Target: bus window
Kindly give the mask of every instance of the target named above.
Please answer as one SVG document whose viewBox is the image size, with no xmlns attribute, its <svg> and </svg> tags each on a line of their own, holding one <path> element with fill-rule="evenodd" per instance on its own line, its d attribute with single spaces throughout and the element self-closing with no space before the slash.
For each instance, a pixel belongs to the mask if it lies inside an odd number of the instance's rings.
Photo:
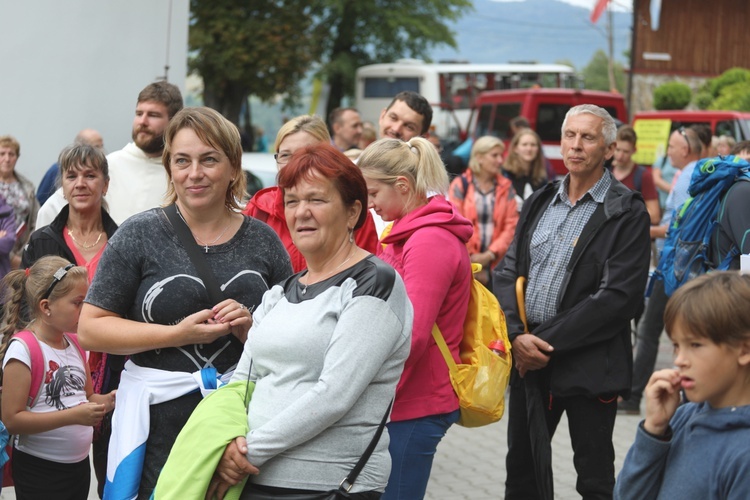
<svg viewBox="0 0 750 500">
<path fill-rule="evenodd" d="M 415 77 L 402 77 L 398 78 L 388 77 L 366 77 L 364 80 L 364 98 L 392 98 L 400 92 L 405 91 L 412 91 L 420 93 L 419 78 Z"/>
<path fill-rule="evenodd" d="M 463 109 L 471 109 L 478 93 L 486 89 L 488 79 L 486 74 L 478 73 L 439 73 L 440 93 L 440 100 L 447 108 L 452 110 Z"/>
<path fill-rule="evenodd" d="M 521 109 L 521 103 L 505 103 L 503 104 L 498 104 L 496 107 L 493 125 L 491 134 L 501 139 L 506 140 L 512 139 L 509 122 L 514 118 L 520 115 Z"/>
</svg>

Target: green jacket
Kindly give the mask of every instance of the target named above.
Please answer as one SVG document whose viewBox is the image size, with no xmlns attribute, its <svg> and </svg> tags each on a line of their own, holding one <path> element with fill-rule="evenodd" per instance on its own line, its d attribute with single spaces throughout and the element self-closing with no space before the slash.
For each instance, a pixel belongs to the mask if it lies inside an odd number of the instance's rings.
<svg viewBox="0 0 750 500">
<path fill-rule="evenodd" d="M 251 395 L 255 384 L 242 381 L 237 381 L 222 387 L 203 399 L 193 412 L 177 438 L 166 463 L 160 474 L 153 496 L 154 500 L 164 500 L 203 499 L 218 464 L 228 444 L 237 437 L 248 435 L 248 424 L 245 404 L 246 390 Z M 228 490 L 225 498 L 229 500 L 239 499 L 247 478 Z"/>
</svg>

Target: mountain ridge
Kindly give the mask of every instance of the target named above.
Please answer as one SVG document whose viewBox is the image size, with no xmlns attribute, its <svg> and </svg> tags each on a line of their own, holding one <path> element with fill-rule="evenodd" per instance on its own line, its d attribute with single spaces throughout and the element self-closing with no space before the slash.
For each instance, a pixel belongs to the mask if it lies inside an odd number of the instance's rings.
<svg viewBox="0 0 750 500">
<path fill-rule="evenodd" d="M 454 32 L 458 50 L 447 47 L 435 48 L 430 55 L 433 60 L 463 60 L 473 63 L 489 63 L 526 62 L 553 63 L 565 60 L 572 62 L 578 71 L 588 64 L 595 52 L 600 49 L 607 53 L 606 12 L 594 26 L 589 19 L 590 13 L 589 9 L 554 0 L 528 0 L 512 2 L 500 2 L 489 0 L 474 0 L 474 10 L 464 15 L 457 21 L 449 24 L 450 29 Z M 632 25 L 632 12 L 613 12 L 614 60 L 627 64 L 624 52 L 630 50 L 630 37 Z"/>
</svg>

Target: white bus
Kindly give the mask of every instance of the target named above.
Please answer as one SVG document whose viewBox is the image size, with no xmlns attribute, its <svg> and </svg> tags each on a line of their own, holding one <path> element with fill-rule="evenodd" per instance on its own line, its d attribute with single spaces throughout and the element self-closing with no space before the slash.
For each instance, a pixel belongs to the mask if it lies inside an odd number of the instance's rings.
<svg viewBox="0 0 750 500">
<path fill-rule="evenodd" d="M 566 88 L 574 87 L 576 83 L 574 71 L 570 66 L 558 64 L 503 64 L 425 63 L 420 60 L 402 59 L 394 63 L 366 65 L 358 68 L 356 75 L 356 106 L 364 120 L 376 123 L 382 111 L 397 93 L 407 90 L 417 92 L 426 98 L 433 108 L 432 130 L 445 140 L 457 140 L 466 129 L 472 105 L 478 93 L 487 90 L 526 88 L 536 86 Z"/>
</svg>

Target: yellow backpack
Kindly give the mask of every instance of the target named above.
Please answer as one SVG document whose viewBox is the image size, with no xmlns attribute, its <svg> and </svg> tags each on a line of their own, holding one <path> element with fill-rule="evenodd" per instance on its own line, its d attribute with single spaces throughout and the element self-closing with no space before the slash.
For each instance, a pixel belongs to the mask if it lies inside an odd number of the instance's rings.
<svg viewBox="0 0 750 500">
<path fill-rule="evenodd" d="M 511 348 L 507 332 L 505 317 L 495 296 L 473 276 L 482 269 L 482 265 L 474 263 L 472 267 L 472 281 L 470 289 L 470 297 L 459 354 L 461 363 L 457 364 L 454 360 L 437 325 L 433 325 L 432 334 L 448 366 L 452 385 L 459 399 L 461 415 L 458 424 L 467 427 L 476 427 L 486 425 L 500 420 L 504 414 L 505 393 L 509 380 L 512 363 Z M 505 357 L 492 351 L 489 344 L 499 340 L 505 348 Z"/>
</svg>

